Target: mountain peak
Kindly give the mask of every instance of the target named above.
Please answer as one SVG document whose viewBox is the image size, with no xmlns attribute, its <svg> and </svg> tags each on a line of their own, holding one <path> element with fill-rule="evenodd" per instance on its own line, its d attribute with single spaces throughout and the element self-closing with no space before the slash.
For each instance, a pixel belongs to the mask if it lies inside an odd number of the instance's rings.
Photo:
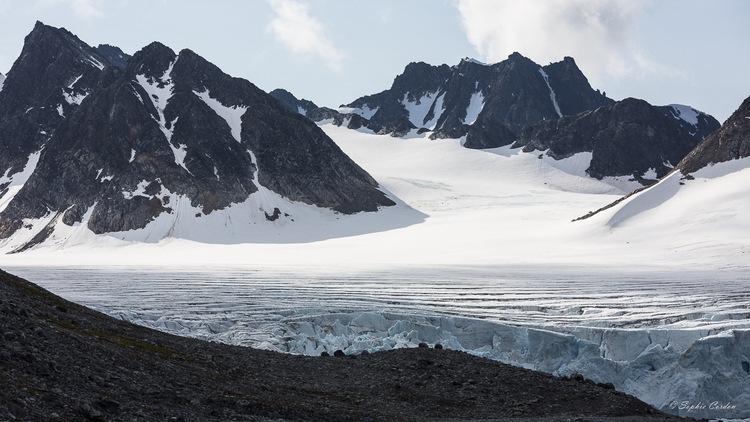
<svg viewBox="0 0 750 422">
<path fill-rule="evenodd" d="M 63 28 L 56 28 L 37 22 L 34 28 L 25 38 L 21 54 L 8 73 L 0 94 L 0 144 L 15 154 L 1 154 L 0 167 L 8 170 L 8 177 L 21 171 L 31 155 L 39 151 L 63 119 L 75 110 L 99 82 L 104 69 L 111 66 L 107 60 L 94 49 Z"/>
<path fill-rule="evenodd" d="M 174 51 L 158 41 L 148 45 L 129 58 L 124 73 L 71 33 L 39 24 L 28 38 L 22 55 L 16 62 L 0 95 L 0 149 L 11 153 L 0 155 L 0 197 L 5 205 L 0 211 L 0 238 L 12 237 L 24 225 L 34 233 L 13 250 L 18 253 L 45 241 L 53 233 L 70 233 L 74 226 L 99 234 L 143 229 L 150 224 L 168 229 L 153 235 L 152 230 L 132 235 L 145 242 L 176 235 L 175 227 L 182 225 L 182 235 L 201 235 L 193 232 L 193 226 L 207 220 L 223 222 L 218 227 L 240 230 L 245 242 L 255 223 L 292 224 L 298 216 L 314 209 L 327 208 L 316 212 L 357 213 L 395 204 L 380 190 L 376 181 L 353 161 L 313 122 L 289 110 L 247 80 L 232 77 L 191 50 Z M 221 219 L 252 221 L 240 227 Z M 107 65 L 101 67 L 91 64 L 95 59 Z M 216 210 L 227 210 L 221 217 Z"/>
<path fill-rule="evenodd" d="M 33 30 L 26 36 L 24 44 L 24 49 L 28 54 L 31 49 L 39 48 L 46 49 L 46 53 L 53 53 L 52 49 L 63 50 L 68 50 L 84 61 L 101 69 L 110 63 L 101 55 L 76 36 L 64 28 L 57 28 L 44 24 L 38 20 Z M 59 57 L 63 52 L 58 50 L 57 54 L 51 54 L 48 59 Z M 23 50 L 21 57 L 25 56 Z"/>
<path fill-rule="evenodd" d="M 490 65 L 466 57 L 453 67 L 445 65 L 435 66 L 422 62 L 412 62 L 395 79 L 390 89 L 370 96 L 362 97 L 347 105 L 351 112 L 367 119 L 374 125 L 382 128 L 381 132 L 403 136 L 411 129 L 432 131 L 431 138 L 460 138 L 467 134 L 472 140 L 465 145 L 488 147 L 504 145 L 513 140 L 513 134 L 525 126 L 544 120 L 554 119 L 614 102 L 591 88 L 586 79 L 570 58 L 544 68 L 515 51 L 504 61 Z M 475 122 L 481 127 L 473 131 L 468 130 Z M 398 131 L 388 130 L 398 127 Z"/>
<path fill-rule="evenodd" d="M 161 77 L 175 60 L 177 56 L 175 52 L 170 48 L 159 42 L 155 41 L 135 53 L 128 62 L 125 72 L 130 75 L 141 74 L 149 78 Z"/>
<path fill-rule="evenodd" d="M 563 115 L 574 115 L 584 111 L 594 109 L 600 106 L 613 103 L 614 101 L 598 91 L 593 89 L 585 76 L 576 64 L 575 60 L 571 57 L 565 57 L 562 61 L 543 66 L 542 69 L 547 75 L 547 80 L 551 89 L 555 92 L 558 105 Z"/>
</svg>

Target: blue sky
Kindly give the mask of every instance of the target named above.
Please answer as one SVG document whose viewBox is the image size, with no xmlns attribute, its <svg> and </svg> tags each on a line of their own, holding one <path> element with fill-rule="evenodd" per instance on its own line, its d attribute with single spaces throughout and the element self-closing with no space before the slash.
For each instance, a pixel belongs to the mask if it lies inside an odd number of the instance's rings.
<svg viewBox="0 0 750 422">
<path fill-rule="evenodd" d="M 69 30 L 91 45 L 106 43 L 116 45 L 131 54 L 153 41 L 160 41 L 177 51 L 188 47 L 232 75 L 248 79 L 266 91 L 281 87 L 321 105 L 334 107 L 386 89 L 410 61 L 424 61 L 431 64 L 457 64 L 464 56 L 490 63 L 501 61 L 515 50 L 543 65 L 572 55 L 593 86 L 617 100 L 627 97 L 642 98 L 656 105 L 674 103 L 687 104 L 725 120 L 750 93 L 750 46 L 750 2 L 742 0 L 542 0 L 528 1 L 478 0 L 370 0 L 220 0 L 210 3 L 192 0 L 0 0 L 0 72 L 7 73 L 22 49 L 23 39 L 37 20 Z"/>
</svg>

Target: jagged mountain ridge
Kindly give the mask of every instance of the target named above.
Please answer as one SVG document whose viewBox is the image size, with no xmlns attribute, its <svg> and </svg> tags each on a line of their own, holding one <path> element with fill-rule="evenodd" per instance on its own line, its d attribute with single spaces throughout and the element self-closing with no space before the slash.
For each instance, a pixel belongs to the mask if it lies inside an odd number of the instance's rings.
<svg viewBox="0 0 750 422">
<path fill-rule="evenodd" d="M 456 66 L 433 66 L 423 63 L 410 63 L 389 90 L 360 98 L 338 110 L 322 108 L 308 112 L 307 116 L 318 122 L 327 121 L 353 129 L 366 128 L 376 133 L 400 137 L 415 132 L 421 134 L 430 131 L 429 138 L 463 138 L 463 147 L 485 149 L 509 145 L 524 147 L 526 152 L 547 150 L 550 157 L 560 160 L 582 152 L 591 153 L 592 160 L 585 174 L 596 179 L 617 177 L 607 182 L 626 191 L 651 184 L 668 172 L 701 140 L 720 126 L 713 117 L 687 106 L 677 105 L 654 107 L 643 101 L 637 103 L 632 99 L 623 100 L 619 105 L 591 86 L 571 57 L 546 66 L 541 66 L 515 52 L 504 61 L 491 66 L 466 58 Z"/>
<path fill-rule="evenodd" d="M 514 144 L 514 148 L 523 147 L 523 152 L 544 151 L 548 155 L 558 160 L 583 152 L 592 152 L 592 158 L 586 174 L 601 180 L 605 177 L 627 176 L 632 177 L 643 185 L 651 184 L 671 171 L 673 167 L 697 145 L 698 140 L 679 126 L 659 109 L 642 100 L 630 98 L 573 116 L 565 116 L 559 119 L 541 122 L 523 129 Z"/>
<path fill-rule="evenodd" d="M 197 212 L 196 217 L 243 202 L 262 188 L 289 200 L 346 213 L 369 211 L 394 204 L 378 188 L 377 182 L 351 160 L 313 123 L 299 114 L 288 111 L 276 100 L 246 80 L 231 77 L 190 50 L 184 50 L 177 54 L 163 44 L 153 43 L 130 57 L 123 72 L 99 55 L 101 65 L 90 79 L 98 81 L 77 108 L 59 116 L 58 126 L 43 141 L 34 171 L 12 199 L 2 198 L 5 207 L 0 214 L 0 234 L 4 239 L 14 234 L 30 219 L 46 219 L 46 227 L 21 249 L 42 242 L 60 222 L 69 226 L 83 222 L 96 234 L 143 228 L 161 214 L 174 212 L 184 200 Z M 34 50 L 41 49 L 38 33 L 62 31 L 38 24 L 27 39 L 29 53 L 25 58 L 34 63 Z M 265 203 L 265 216 L 270 220 L 292 216 L 272 202 Z M 33 89 L 17 82 L 14 77 L 18 72 L 15 66 L 9 75 L 8 91 L 17 86 Z M 74 73 L 76 68 L 65 67 L 57 73 Z M 83 52 L 95 51 L 80 41 Z M 61 56 L 73 54 L 63 48 Z M 8 147 L 4 139 L 0 139 L 0 145 Z"/>
<path fill-rule="evenodd" d="M 554 119 L 609 104 L 614 101 L 592 89 L 572 58 L 566 57 L 563 61 L 543 67 L 515 52 L 507 60 L 491 65 L 485 65 L 466 58 L 455 66 L 433 66 L 423 63 L 412 63 L 395 79 L 391 88 L 380 93 L 360 98 L 344 106 L 340 111 L 360 115 L 377 127 L 381 127 L 380 132 L 402 136 L 411 129 L 432 130 L 431 138 L 459 138 L 467 134 L 466 146 L 476 148 L 490 148 L 512 143 L 512 135 L 524 127 L 540 121 Z M 468 131 L 474 125 L 476 130 Z"/>
</svg>

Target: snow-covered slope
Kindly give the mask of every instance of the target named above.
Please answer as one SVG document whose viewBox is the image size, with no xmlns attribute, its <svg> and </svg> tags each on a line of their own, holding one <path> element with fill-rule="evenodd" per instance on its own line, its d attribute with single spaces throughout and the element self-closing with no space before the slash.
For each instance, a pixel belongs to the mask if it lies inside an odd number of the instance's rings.
<svg viewBox="0 0 750 422">
<path fill-rule="evenodd" d="M 56 248 L 66 251 L 86 250 L 86 255 L 66 256 L 65 260 L 96 262 L 100 259 L 107 261 L 111 250 L 98 248 L 105 245 L 117 246 L 121 257 L 145 263 L 236 262 L 237 256 L 249 256 L 253 262 L 288 264 L 290 255 L 301 265 L 339 265 L 346 261 L 354 265 L 396 265 L 465 264 L 470 265 L 539 263 L 615 265 L 645 264 L 668 267 L 699 263 L 705 268 L 741 267 L 737 257 L 749 249 L 747 238 L 740 229 L 720 236 L 713 233 L 713 228 L 680 233 L 681 228 L 699 221 L 678 221 L 677 215 L 689 216 L 689 210 L 663 215 L 665 221 L 649 220 L 648 231 L 617 229 L 592 220 L 572 223 L 573 219 L 600 208 L 621 197 L 627 190 L 584 176 L 592 156 L 586 152 L 558 161 L 538 152 L 526 153 L 508 146 L 489 150 L 473 150 L 460 147 L 461 140 L 431 140 L 423 135 L 406 139 L 385 137 L 326 124 L 323 128 L 345 153 L 371 174 L 400 205 L 370 214 L 345 215 L 321 211 L 307 205 L 290 203 L 281 197 L 261 192 L 251 195 L 247 203 L 233 205 L 213 216 L 192 214 L 187 203 L 174 204 L 185 211 L 161 216 L 140 231 L 111 233 L 96 237 L 83 225 L 70 227 L 71 234 L 56 232 L 55 240 L 39 247 L 39 254 Z M 305 218 L 249 223 L 250 214 L 262 206 L 264 211 L 282 204 Z M 739 222 L 747 210 L 733 202 L 726 207 L 726 214 L 736 214 Z M 158 243 L 145 249 L 143 245 L 119 249 L 142 237 Z M 707 220 L 712 220 L 724 208 L 712 203 Z M 13 259 L 34 259 L 36 251 L 28 251 Z M 8 252 L 19 240 L 3 243 L 2 250 Z M 223 244 L 235 244 L 232 254 L 223 253 Z M 689 247 L 698 238 L 706 250 Z M 54 254 L 44 259 L 55 261 Z M 627 226 L 625 219 L 617 227 Z"/>
<path fill-rule="evenodd" d="M 3 85 L 5 81 L 5 75 L 1 73 L 0 74 L 0 92 L 2 89 Z"/>
<path fill-rule="evenodd" d="M 583 231 L 589 230 L 598 231 L 604 236 L 616 243 L 626 242 L 633 248 L 643 248 L 665 252 L 672 251 L 676 257 L 685 254 L 694 255 L 702 261 L 722 262 L 721 268 L 748 268 L 750 248 L 750 157 L 705 167 L 691 174 L 691 178 L 686 178 L 677 170 L 649 189 L 635 194 L 613 207 L 603 211 L 581 224 Z"/>
<path fill-rule="evenodd" d="M 703 255 L 703 259 L 723 259 L 725 267 L 747 268 L 746 252 L 750 254 L 750 225 L 749 221 L 750 199 L 750 96 L 740 106 L 721 127 L 706 138 L 676 166 L 675 170 L 648 189 L 634 194 L 594 215 L 584 225 L 605 230 L 609 238 L 623 240 L 652 248 L 657 245 L 664 250 L 685 251 Z M 644 233 L 655 234 L 646 237 Z"/>
</svg>

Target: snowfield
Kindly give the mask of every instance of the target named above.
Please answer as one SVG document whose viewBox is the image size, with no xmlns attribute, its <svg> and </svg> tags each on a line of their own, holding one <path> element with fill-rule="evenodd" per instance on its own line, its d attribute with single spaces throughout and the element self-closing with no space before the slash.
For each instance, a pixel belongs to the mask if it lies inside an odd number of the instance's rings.
<svg viewBox="0 0 750 422">
<path fill-rule="evenodd" d="M 627 178 L 599 181 L 584 175 L 592 155 L 583 153 L 558 162 L 539 152 L 525 153 L 505 147 L 488 151 L 461 148 L 461 140 L 430 140 L 421 135 L 401 139 L 327 125 L 322 126 L 338 145 L 379 182 L 397 205 L 372 213 L 344 215 L 293 202 L 262 188 L 243 203 L 199 217 L 187 201 L 177 202 L 176 212 L 158 217 L 144 230 L 96 236 L 82 224 L 71 228 L 58 223 L 50 241 L 24 253 L 0 256 L 0 266 L 64 296 L 123 319 L 184 335 L 287 352 L 313 354 L 341 349 L 349 353 L 415 346 L 422 341 L 561 375 L 577 372 L 598 382 L 609 382 L 661 409 L 686 416 L 750 419 L 750 159 L 705 167 L 689 181 L 676 172 L 655 186 L 587 219 L 571 221 L 618 199 L 630 190 Z M 7 252 L 35 234 L 33 228 L 0 243 L 0 251 Z M 275 205 L 290 215 L 272 222 L 263 218 Z"/>
</svg>

